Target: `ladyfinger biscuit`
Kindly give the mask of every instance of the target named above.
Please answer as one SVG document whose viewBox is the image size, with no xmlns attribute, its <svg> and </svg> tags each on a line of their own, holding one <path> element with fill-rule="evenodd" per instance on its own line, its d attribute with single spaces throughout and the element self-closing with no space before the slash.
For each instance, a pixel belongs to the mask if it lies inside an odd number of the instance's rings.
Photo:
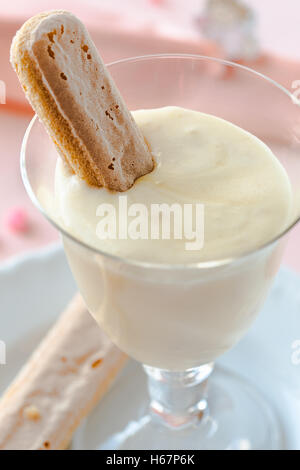
<svg viewBox="0 0 300 470">
<path fill-rule="evenodd" d="M 154 163 L 149 149 L 139 129 L 127 108 L 114 82 L 104 64 L 84 25 L 70 12 L 58 10 L 39 14 L 28 20 L 16 34 L 11 47 L 11 62 L 19 78 L 28 99 L 54 141 L 60 154 L 76 174 L 92 185 L 101 186 L 118 191 L 128 190 L 137 178 L 152 171 Z"/>
<path fill-rule="evenodd" d="M 0 400 L 0 450 L 13 450 L 65 449 L 69 444 L 73 433 L 82 420 L 92 409 L 102 397 L 126 361 L 126 355 L 118 350 L 104 334 L 87 311 L 81 298 L 78 294 L 38 347 L 22 370 Z"/>
</svg>

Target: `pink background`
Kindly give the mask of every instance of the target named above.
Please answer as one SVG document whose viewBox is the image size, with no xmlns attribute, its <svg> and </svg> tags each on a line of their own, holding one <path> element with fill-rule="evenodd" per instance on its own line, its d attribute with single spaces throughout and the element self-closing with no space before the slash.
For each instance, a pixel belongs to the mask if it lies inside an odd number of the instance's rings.
<svg viewBox="0 0 300 470">
<path fill-rule="evenodd" d="M 88 26 L 97 46 L 106 62 L 123 57 L 163 52 L 181 52 L 211 55 L 222 55 L 221 51 L 213 45 L 204 40 L 197 26 L 197 18 L 200 14 L 203 1 L 199 0 L 124 0 L 54 1 L 44 0 L 24 2 L 15 0 L 4 7 L 2 2 L 0 9 L 0 55 L 1 59 L 0 78 L 6 85 L 6 104 L 0 104 L 0 262 L 23 252 L 41 247 L 58 239 L 56 231 L 49 225 L 32 205 L 22 185 L 19 168 L 19 153 L 23 135 L 33 113 L 26 102 L 16 77 L 9 63 L 9 47 L 13 36 L 18 27 L 30 16 L 40 11 L 57 8 L 69 9 L 79 16 Z M 300 34 L 299 30 L 300 4 L 298 0 L 288 0 L 284 2 L 280 0 L 248 0 L 257 12 L 259 20 L 258 34 L 264 51 L 264 59 L 249 65 L 275 79 L 289 89 L 294 80 L 300 79 Z M 285 263 L 300 272 L 300 223 L 291 233 L 284 259 Z M 8 228 L 7 219 L 14 207 L 20 207 L 26 210 L 29 220 L 29 230 L 23 233 L 14 233 Z"/>
</svg>

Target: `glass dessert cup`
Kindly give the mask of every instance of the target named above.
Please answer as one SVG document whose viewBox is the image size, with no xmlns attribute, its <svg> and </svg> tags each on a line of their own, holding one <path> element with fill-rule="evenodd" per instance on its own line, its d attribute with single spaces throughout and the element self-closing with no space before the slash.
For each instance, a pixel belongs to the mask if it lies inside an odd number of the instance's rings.
<svg viewBox="0 0 300 470">
<path fill-rule="evenodd" d="M 44 215 L 61 233 L 66 255 L 80 291 L 91 313 L 106 333 L 119 348 L 144 365 L 147 376 L 150 400 L 145 397 L 143 413 L 135 415 L 127 427 L 113 436 L 114 446 L 121 449 L 263 449 L 281 448 L 280 429 L 275 415 L 268 402 L 255 387 L 233 373 L 213 367 L 214 361 L 237 343 L 248 330 L 262 306 L 279 266 L 287 232 L 295 225 L 299 218 L 297 208 L 284 232 L 263 246 L 237 257 L 182 265 L 147 263 L 121 258 L 101 251 L 75 238 L 61 222 L 55 208 L 54 178 L 57 155 L 55 148 L 38 119 L 34 117 L 24 137 L 21 154 L 21 168 L 24 183 L 31 198 Z M 272 150 L 288 173 L 296 201 L 300 188 L 300 114 L 299 107 L 289 92 L 273 81 L 245 67 L 213 58 L 187 55 L 158 55 L 127 59 L 110 64 L 109 69 L 130 109 L 155 108 L 172 105 L 198 110 L 227 119 L 262 139 Z"/>
</svg>

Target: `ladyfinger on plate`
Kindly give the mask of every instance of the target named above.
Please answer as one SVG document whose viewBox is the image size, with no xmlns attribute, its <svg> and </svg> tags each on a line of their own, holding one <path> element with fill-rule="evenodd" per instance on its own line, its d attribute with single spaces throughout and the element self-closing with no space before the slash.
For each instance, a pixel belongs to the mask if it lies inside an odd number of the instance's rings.
<svg viewBox="0 0 300 470">
<path fill-rule="evenodd" d="M 27 21 L 17 33 L 11 46 L 11 61 L 28 99 L 54 141 L 60 154 L 75 173 L 91 185 L 102 186 L 112 190 L 123 191 L 129 189 L 137 178 L 152 171 L 154 164 L 150 151 L 140 131 L 132 117 L 102 60 L 84 25 L 71 13 L 59 10 L 39 14 Z"/>
<path fill-rule="evenodd" d="M 127 356 L 116 348 L 98 327 L 93 319 L 88 313 L 81 297 L 77 295 L 39 346 L 0 400 L 0 450 L 37 450 L 42 449 L 51 450 L 64 449 L 69 445 L 73 433 L 82 420 L 92 409 L 102 397 L 126 361 Z"/>
</svg>

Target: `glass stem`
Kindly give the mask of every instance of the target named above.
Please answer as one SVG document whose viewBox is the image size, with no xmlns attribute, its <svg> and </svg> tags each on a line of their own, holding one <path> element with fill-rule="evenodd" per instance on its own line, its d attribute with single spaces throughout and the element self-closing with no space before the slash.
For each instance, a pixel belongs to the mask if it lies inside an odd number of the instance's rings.
<svg viewBox="0 0 300 470">
<path fill-rule="evenodd" d="M 150 398 L 150 411 L 153 416 L 167 426 L 174 429 L 183 428 L 195 423 L 203 418 L 208 413 L 207 396 L 207 385 L 208 379 L 213 369 L 213 363 L 209 363 L 196 368 L 178 372 L 165 370 L 144 365 L 144 369 L 148 377 L 148 387 Z"/>
</svg>

